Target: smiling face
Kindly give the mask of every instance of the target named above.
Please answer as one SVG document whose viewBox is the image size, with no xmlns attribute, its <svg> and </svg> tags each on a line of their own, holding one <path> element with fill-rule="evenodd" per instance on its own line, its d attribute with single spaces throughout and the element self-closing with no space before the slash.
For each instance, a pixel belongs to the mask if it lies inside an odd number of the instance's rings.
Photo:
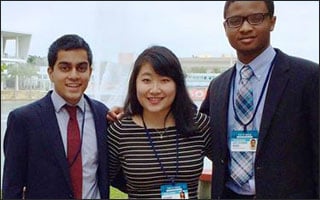
<svg viewBox="0 0 320 200">
<path fill-rule="evenodd" d="M 267 15 L 261 24 L 253 25 L 249 24 L 246 19 L 240 27 L 235 28 L 227 27 L 229 26 L 224 22 L 225 31 L 231 46 L 236 49 L 239 60 L 244 63 L 248 63 L 251 61 L 266 49 L 270 44 L 270 33 L 273 29 L 276 21 L 276 17 L 270 17 L 270 15 Z M 229 7 L 226 11 L 226 19 L 233 16 L 246 16 L 257 13 L 268 13 L 267 7 L 264 1 L 236 1 L 231 3 Z"/>
<path fill-rule="evenodd" d="M 173 79 L 169 77 L 165 76 L 161 76 L 157 74 L 149 63 L 144 63 L 141 67 L 136 80 L 136 86 L 137 98 L 143 109 L 144 116 L 146 114 L 158 115 L 159 117 L 164 116 L 168 113 L 175 98 L 176 94 L 176 85 Z"/>
<path fill-rule="evenodd" d="M 66 50 L 60 50 L 57 55 L 57 59 L 53 67 L 48 67 L 48 74 L 52 83 L 53 81 L 55 91 L 65 100 L 69 103 L 74 105 L 78 103 L 80 99 L 88 85 L 89 80 L 91 75 L 92 69 L 88 61 L 88 57 L 86 51 L 82 49 L 76 49 L 72 50 L 64 51 Z"/>
</svg>

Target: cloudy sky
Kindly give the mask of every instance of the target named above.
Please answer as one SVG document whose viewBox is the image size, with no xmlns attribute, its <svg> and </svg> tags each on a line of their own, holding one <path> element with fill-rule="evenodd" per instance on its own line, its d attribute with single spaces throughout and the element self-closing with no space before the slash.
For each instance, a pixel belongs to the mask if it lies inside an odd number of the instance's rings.
<svg viewBox="0 0 320 200">
<path fill-rule="evenodd" d="M 222 23 L 222 17 L 224 1 L 122 1 L 118 2 L 108 1 L 87 1 L 83 2 L 77 1 L 62 2 L 46 1 L 39 2 L 27 1 L 1 1 L 1 31 L 13 31 L 32 34 L 29 55 L 46 56 L 49 45 L 57 38 L 66 33 L 75 33 L 85 38 L 93 50 L 95 61 L 102 60 L 117 62 L 118 52 L 132 53 L 136 56 L 149 46 L 155 44 L 164 45 L 171 49 L 180 57 L 190 57 L 194 55 L 209 55 L 215 57 L 219 57 L 224 54 L 233 56 L 235 52 L 230 46 L 225 35 Z M 275 1 L 275 14 L 277 18 L 277 23 L 271 37 L 271 45 L 291 54 L 319 62 L 319 1 Z"/>
</svg>

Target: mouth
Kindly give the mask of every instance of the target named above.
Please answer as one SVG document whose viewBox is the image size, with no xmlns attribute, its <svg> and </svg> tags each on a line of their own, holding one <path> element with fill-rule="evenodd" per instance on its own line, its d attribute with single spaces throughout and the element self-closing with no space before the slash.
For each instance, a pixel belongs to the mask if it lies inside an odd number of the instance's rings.
<svg viewBox="0 0 320 200">
<path fill-rule="evenodd" d="M 82 85 L 79 83 L 70 83 L 65 85 L 67 86 L 67 87 L 72 89 L 76 89 L 80 87 Z"/>
<path fill-rule="evenodd" d="M 252 36 L 253 37 L 243 37 L 238 40 L 242 42 L 245 43 L 250 43 L 251 42 L 256 38 Z"/>
<path fill-rule="evenodd" d="M 157 104 L 161 102 L 163 98 L 164 97 L 149 97 L 147 98 L 150 103 L 153 104 Z"/>
</svg>

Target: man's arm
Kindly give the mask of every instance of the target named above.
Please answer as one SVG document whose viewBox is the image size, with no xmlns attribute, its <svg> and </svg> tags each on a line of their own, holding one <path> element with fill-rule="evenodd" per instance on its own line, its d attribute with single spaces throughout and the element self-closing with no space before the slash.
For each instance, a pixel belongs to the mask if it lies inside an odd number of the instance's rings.
<svg viewBox="0 0 320 200">
<path fill-rule="evenodd" d="M 123 107 L 120 107 L 116 106 L 112 108 L 108 111 L 106 118 L 107 118 L 107 121 L 112 122 L 116 121 L 122 118 L 124 114 Z"/>
</svg>

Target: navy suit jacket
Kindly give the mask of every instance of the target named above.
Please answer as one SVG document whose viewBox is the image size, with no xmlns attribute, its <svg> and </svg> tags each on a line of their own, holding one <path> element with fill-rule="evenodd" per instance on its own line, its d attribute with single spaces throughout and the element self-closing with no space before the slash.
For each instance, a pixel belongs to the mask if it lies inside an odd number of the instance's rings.
<svg viewBox="0 0 320 200">
<path fill-rule="evenodd" d="M 3 199 L 21 199 L 23 187 L 26 186 L 25 198 L 36 199 L 34 198 L 49 199 L 64 199 L 73 198 L 73 195 L 67 160 L 53 104 L 50 96 L 51 90 L 45 97 L 30 104 L 16 109 L 9 114 L 7 122 L 7 128 L 4 140 L 4 149 L 5 157 L 3 183 Z M 107 127 L 106 115 L 108 108 L 100 102 L 91 99 L 85 95 L 85 97 L 91 108 L 93 113 L 97 136 L 98 156 L 98 185 L 100 192 L 101 198 L 109 198 L 109 191 L 108 168 L 107 162 L 108 158 L 107 141 L 106 133 Z"/>
<path fill-rule="evenodd" d="M 277 55 L 267 91 L 260 127 L 255 163 L 254 165 L 255 171 L 256 198 L 281 198 L 285 199 L 290 198 L 319 198 L 319 65 L 315 63 L 299 58 L 288 56 L 276 48 Z M 207 95 L 199 110 L 211 116 L 211 125 L 213 128 L 213 139 L 214 143 L 213 148 L 212 197 L 214 199 L 221 198 L 225 183 L 229 175 L 228 165 L 230 154 L 227 143 L 227 132 L 228 110 L 231 81 L 235 72 L 235 67 L 232 67 L 211 82 L 208 91 Z"/>
</svg>

